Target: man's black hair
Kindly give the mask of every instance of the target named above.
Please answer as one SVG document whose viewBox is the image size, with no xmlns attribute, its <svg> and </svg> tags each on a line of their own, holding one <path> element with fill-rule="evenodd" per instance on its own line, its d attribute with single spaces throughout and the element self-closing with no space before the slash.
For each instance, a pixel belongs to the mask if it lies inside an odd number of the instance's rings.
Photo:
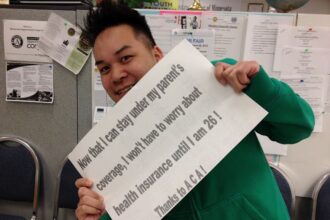
<svg viewBox="0 0 330 220">
<path fill-rule="evenodd" d="M 110 27 L 126 24 L 132 27 L 136 35 L 141 34 L 145 36 L 148 46 L 154 47 L 156 44 L 149 27 L 146 21 L 144 16 L 140 15 L 135 9 L 129 8 L 126 4 L 122 3 L 116 3 L 110 0 L 104 0 L 97 6 L 99 7 L 90 10 L 85 20 L 85 28 L 83 28 L 83 32 L 82 36 L 89 42 L 90 46 L 94 46 L 96 38 L 101 32 Z"/>
</svg>

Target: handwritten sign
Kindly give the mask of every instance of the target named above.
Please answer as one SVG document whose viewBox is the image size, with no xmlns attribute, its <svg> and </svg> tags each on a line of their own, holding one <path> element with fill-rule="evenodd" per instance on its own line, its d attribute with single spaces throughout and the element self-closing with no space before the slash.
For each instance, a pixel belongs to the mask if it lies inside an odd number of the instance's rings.
<svg viewBox="0 0 330 220">
<path fill-rule="evenodd" d="M 216 81 L 213 73 L 214 69 L 210 62 L 189 43 L 185 39 L 145 75 L 117 105 L 108 112 L 107 116 L 90 131 L 81 141 L 69 156 L 74 165 L 82 175 L 94 181 L 93 189 L 104 196 L 107 210 L 112 219 L 161 219 L 208 174 L 259 122 L 266 115 L 265 111 L 244 94 L 236 94 L 230 86 L 225 87 Z"/>
</svg>

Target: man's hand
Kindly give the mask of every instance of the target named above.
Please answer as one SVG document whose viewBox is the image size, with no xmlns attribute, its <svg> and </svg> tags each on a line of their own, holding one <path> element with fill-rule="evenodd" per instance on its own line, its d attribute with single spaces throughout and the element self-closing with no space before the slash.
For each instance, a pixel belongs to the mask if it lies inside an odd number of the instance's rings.
<svg viewBox="0 0 330 220">
<path fill-rule="evenodd" d="M 98 194 L 90 189 L 93 183 L 93 182 L 86 178 L 81 178 L 77 180 L 76 180 L 75 184 L 78 189 L 79 202 L 76 210 L 75 213 L 78 220 L 98 220 L 102 214 L 105 210 L 105 207 L 103 197 Z"/>
<path fill-rule="evenodd" d="M 260 68 L 258 63 L 254 61 L 241 61 L 234 65 L 230 65 L 225 63 L 220 62 L 216 64 L 215 69 L 215 75 L 217 79 L 222 85 L 226 85 L 228 84 L 238 93 L 248 86 L 252 78 L 258 73 Z"/>
</svg>

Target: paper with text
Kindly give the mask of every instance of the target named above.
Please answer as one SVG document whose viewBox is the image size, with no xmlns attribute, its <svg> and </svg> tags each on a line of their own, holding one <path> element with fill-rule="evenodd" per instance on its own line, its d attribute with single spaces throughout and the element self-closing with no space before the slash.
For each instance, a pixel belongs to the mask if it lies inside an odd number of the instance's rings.
<svg viewBox="0 0 330 220">
<path fill-rule="evenodd" d="M 206 29 L 215 30 L 215 40 L 213 49 L 214 57 L 211 57 L 212 60 L 224 59 L 229 57 L 237 60 L 241 60 L 243 51 L 244 43 L 245 32 L 248 14 L 245 12 L 216 12 L 206 12 L 202 14 L 202 28 Z"/>
<path fill-rule="evenodd" d="M 34 62 L 51 63 L 52 61 L 50 57 L 49 57 L 39 49 L 38 44 L 40 37 L 43 33 L 45 29 L 46 23 L 45 21 L 39 21 L 17 20 L 7 20 L 3 20 L 4 36 L 3 35 L 4 43 L 5 60 L 12 61 L 22 62 L 20 61 L 29 62 Z"/>
<path fill-rule="evenodd" d="M 109 110 L 107 116 L 94 127 L 80 142 L 70 154 L 69 158 L 82 176 L 88 177 L 94 181 L 93 189 L 104 196 L 107 211 L 113 219 L 141 219 L 157 220 L 162 218 L 186 195 L 258 124 L 267 113 L 259 106 L 244 94 L 236 94 L 230 86 L 224 87 L 214 78 L 214 66 L 185 39 L 146 74 L 117 105 Z"/>
<path fill-rule="evenodd" d="M 60 16 L 54 13 L 51 13 L 47 22 L 46 29 L 41 36 L 39 43 L 39 47 L 43 52 L 66 68 L 72 72 L 77 75 L 79 73 L 86 62 L 91 52 L 91 49 L 85 41 L 81 40 L 80 36 L 81 34 L 81 30 Z"/>
<path fill-rule="evenodd" d="M 17 102 L 23 102 L 44 103 L 51 104 L 54 100 L 53 69 L 53 64 L 49 63 L 49 64 L 24 63 L 14 62 L 6 62 L 6 101 Z"/>
<path fill-rule="evenodd" d="M 303 47 L 304 49 L 309 48 L 325 48 L 330 49 L 330 40 L 329 42 L 330 34 L 330 27 L 308 26 L 296 26 L 280 25 L 278 30 L 276 46 L 274 60 L 273 70 L 277 71 L 281 71 L 281 60 L 282 60 L 281 56 L 283 52 L 283 48 L 288 47 Z"/>
<path fill-rule="evenodd" d="M 251 13 L 248 17 L 247 27 L 246 31 L 245 46 L 243 56 L 243 60 L 257 60 L 259 64 L 263 66 L 263 67 L 269 75 L 270 75 L 276 78 L 277 74 L 272 72 L 273 68 L 274 55 L 275 51 L 276 43 L 277 33 L 279 26 L 284 24 L 289 25 L 294 25 L 296 14 L 266 13 Z"/>
</svg>

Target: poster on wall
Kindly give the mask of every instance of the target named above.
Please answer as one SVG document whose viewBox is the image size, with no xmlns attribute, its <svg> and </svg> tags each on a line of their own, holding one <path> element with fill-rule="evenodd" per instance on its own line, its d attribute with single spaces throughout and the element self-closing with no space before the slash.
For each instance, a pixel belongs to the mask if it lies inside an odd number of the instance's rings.
<svg viewBox="0 0 330 220">
<path fill-rule="evenodd" d="M 63 66 L 72 72 L 77 75 L 79 73 L 86 62 L 91 52 L 91 49 L 85 41 L 80 38 L 81 33 L 80 29 L 69 22 L 55 13 L 51 13 L 49 18 L 44 32 L 40 39 L 39 48 L 46 54 Z"/>
<path fill-rule="evenodd" d="M 52 62 L 51 58 L 49 57 L 39 50 L 38 44 L 40 37 L 43 32 L 45 28 L 46 22 L 44 21 L 38 21 L 16 20 L 3 20 L 4 30 L 4 42 L 5 58 L 6 60 L 15 61 L 38 62 L 44 62 L 48 63 Z"/>
<path fill-rule="evenodd" d="M 150 9 L 165 9 L 178 10 L 179 8 L 179 0 L 157 0 L 159 1 L 154 1 L 150 2 L 146 1 L 143 2 L 143 8 Z"/>
<path fill-rule="evenodd" d="M 241 11 L 242 7 L 242 1 L 240 0 L 204 0 L 200 1 L 202 7 L 207 11 Z M 194 1 L 195 0 L 181 0 L 180 9 L 185 10 L 187 10 L 189 7 L 193 5 Z"/>
<path fill-rule="evenodd" d="M 6 66 L 6 101 L 19 102 L 47 103 L 49 104 L 53 103 L 54 98 L 53 83 L 53 64 L 36 64 L 18 63 L 8 62 Z"/>
</svg>

